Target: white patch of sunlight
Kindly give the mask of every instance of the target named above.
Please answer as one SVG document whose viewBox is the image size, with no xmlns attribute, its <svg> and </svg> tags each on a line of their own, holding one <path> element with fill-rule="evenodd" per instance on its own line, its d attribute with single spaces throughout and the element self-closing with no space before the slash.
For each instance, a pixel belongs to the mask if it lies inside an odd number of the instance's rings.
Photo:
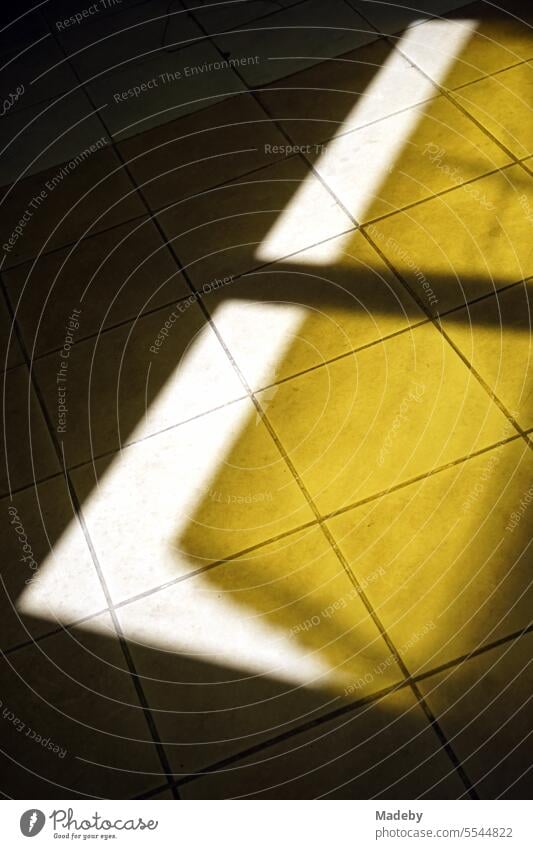
<svg viewBox="0 0 533 849">
<path fill-rule="evenodd" d="M 375 119 L 376 103 L 382 104 L 384 96 L 390 101 L 389 115 L 402 108 L 397 98 L 398 81 L 406 60 L 397 52 L 393 51 L 373 79 L 333 139 L 325 144 L 326 149 L 315 164 L 317 172 L 328 177 L 336 173 L 339 161 L 350 155 L 353 159 L 353 179 L 346 181 L 343 171 L 342 190 L 337 193 L 345 207 L 355 220 L 359 221 L 368 210 L 401 154 L 408 139 L 413 133 L 423 114 L 419 109 L 409 108 L 397 115 L 394 124 L 394 132 L 384 132 L 370 152 L 367 146 L 364 157 L 357 154 L 358 130 L 346 135 L 346 128 L 360 127 Z M 313 205 L 317 206 L 315 219 L 321 223 L 322 231 L 314 234 L 316 242 L 328 238 L 330 230 L 329 214 L 336 213 L 337 207 L 318 207 L 315 198 L 315 177 L 310 177 L 299 188 L 288 206 L 279 217 L 257 250 L 256 257 L 263 262 L 270 262 L 284 256 L 289 257 L 298 241 L 302 220 L 308 220 L 309 210 Z M 433 79 L 438 83 L 442 83 L 451 67 L 467 43 L 477 25 L 475 20 L 464 20 L 460 29 L 451 21 L 430 21 L 424 26 L 437 28 L 443 49 L 435 51 L 431 71 Z M 313 250 L 294 257 L 294 261 L 316 265 L 330 265 L 337 260 L 344 243 L 350 240 L 352 234 L 347 232 L 345 239 L 325 241 Z M 416 88 L 410 100 L 420 102 L 437 94 L 432 82 L 420 73 L 409 83 Z M 396 46 L 408 54 L 421 37 L 416 27 L 406 31 Z"/>
<path fill-rule="evenodd" d="M 96 486 L 90 465 L 72 476 L 92 491 L 83 504 L 83 514 L 114 604 L 174 580 L 192 569 L 190 563 L 174 544 L 186 527 L 255 410 L 250 399 L 233 400 L 244 393 L 212 335 L 211 327 L 204 327 L 128 441 L 133 442 L 186 419 L 231 401 L 220 409 L 125 448 L 100 475 Z M 126 636 L 164 650 L 205 654 L 236 669 L 251 669 L 299 683 L 325 674 L 328 664 L 282 631 L 248 614 L 226 594 L 213 592 L 201 576 L 180 584 L 191 603 L 175 604 L 173 593 L 162 592 L 148 597 L 157 600 L 156 609 L 148 599 L 120 608 Z M 86 552 L 77 522 L 73 519 L 40 567 L 36 581 L 25 588 L 16 606 L 21 613 L 66 623 L 102 608 L 102 591 L 82 570 L 76 571 L 76 550 Z M 259 336 L 257 350 L 269 356 L 247 363 L 247 377 L 254 385 L 268 383 L 306 316 L 304 308 L 234 301 L 223 305 L 221 317 L 242 320 L 243 330 Z M 383 138 L 371 169 L 354 161 L 356 177 L 344 193 L 344 201 L 355 219 L 366 209 L 399 156 L 421 113 L 408 109 L 395 137 Z M 313 203 L 316 179 L 302 186 L 259 248 L 258 255 L 264 262 L 288 253 L 301 227 L 302 209 Z M 373 101 L 393 92 L 401 57 L 393 53 L 347 120 L 349 127 L 373 119 Z M 448 31 L 438 22 L 447 51 L 435 56 L 433 79 L 441 81 L 468 39 L 475 25 L 474 21 Z M 317 265 L 334 262 L 343 246 L 342 238 L 305 253 L 308 261 Z M 328 212 L 335 216 L 338 206 L 317 209 L 316 242 L 331 230 Z M 335 139 L 317 164 L 320 171 L 339 155 Z M 431 83 L 419 74 L 417 97 L 420 101 L 434 92 Z M 78 603 L 71 611 L 64 602 L 72 592 L 61 592 L 65 583 L 73 584 Z M 416 29 L 407 31 L 397 46 L 401 47 L 418 37 Z M 97 626 L 90 620 L 82 626 L 92 630 Z"/>
</svg>

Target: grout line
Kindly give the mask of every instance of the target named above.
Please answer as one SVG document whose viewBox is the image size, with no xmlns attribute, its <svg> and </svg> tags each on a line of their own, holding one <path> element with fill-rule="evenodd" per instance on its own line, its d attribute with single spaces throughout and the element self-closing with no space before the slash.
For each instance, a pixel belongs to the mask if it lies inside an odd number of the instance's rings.
<svg viewBox="0 0 533 849">
<path fill-rule="evenodd" d="M 232 562 L 306 530 L 319 526 L 319 521 L 314 519 L 283 532 L 277 535 L 230 554 L 222 559 L 208 563 L 183 575 L 130 597 L 114 604 L 114 609 L 119 609 L 190 579 Z M 324 522 L 350 511 L 383 498 L 394 492 L 408 487 L 422 480 L 429 479 L 435 475 L 497 449 L 512 442 L 516 441 L 521 437 L 517 434 L 500 442 L 479 450 L 473 454 L 460 458 L 442 466 L 400 483 L 395 486 L 367 497 L 359 501 L 354 502 L 322 516 Z M 105 609 L 89 615 L 67 626 L 63 626 L 6 650 L 6 654 L 46 638 L 64 629 L 73 627 L 81 622 L 90 620 L 109 609 Z M 63 473 L 56 473 L 55 478 L 63 477 Z"/>
<path fill-rule="evenodd" d="M 288 730 L 268 740 L 263 741 L 239 753 L 226 758 L 176 780 L 176 784 L 180 786 L 191 783 L 207 775 L 221 771 L 225 767 L 239 762 L 252 755 L 269 749 L 276 745 L 341 717 L 355 712 L 365 706 L 374 704 L 389 696 L 410 686 L 412 682 L 417 683 L 433 676 L 460 666 L 472 659 L 513 641 L 517 641 L 533 631 L 533 624 L 511 634 L 477 648 L 466 654 L 445 663 L 428 672 L 415 675 L 357 701 L 342 705 L 341 707 L 308 721 L 300 726 Z M 159 787 L 149 791 L 150 795 L 161 792 L 165 787 Z"/>
<path fill-rule="evenodd" d="M 280 453 L 284 459 L 309 506 L 315 515 L 321 530 L 333 551 L 359 595 L 369 614 L 403 674 L 406 678 L 409 673 L 398 652 L 349 565 L 342 554 L 318 510 L 311 496 L 299 475 L 270 422 L 253 393 L 251 393 L 252 400 Z M 418 703 L 424 712 L 430 725 L 461 779 L 470 797 L 478 798 L 471 782 L 439 725 L 425 701 L 419 689 L 415 684 L 411 684 L 411 688 Z M 252 91 L 252 96 L 287 140 L 292 141 L 281 125 L 270 114 Z M 345 208 L 339 202 L 334 193 L 325 186 L 330 194 L 343 210 Z M 243 385 L 248 385 L 235 364 L 236 368 Z M 246 87 L 246 82 L 237 68 L 236 72 Z M 350 215 L 349 217 L 357 227 L 357 222 Z M 311 172 L 318 176 L 315 170 L 311 165 Z M 201 28 L 205 32 L 200 22 L 196 21 Z M 306 163 L 305 157 L 300 157 Z M 219 49 L 215 42 L 214 46 Z"/>
<path fill-rule="evenodd" d="M 16 336 L 25 360 L 25 364 L 29 371 L 29 381 L 32 387 L 51 440 L 53 448 L 56 454 L 67 488 L 72 508 L 84 537 L 103 593 L 118 641 L 128 668 L 132 683 L 137 695 L 141 709 L 150 732 L 161 764 L 170 786 L 170 768 L 162 745 L 138 675 L 136 671 L 130 651 L 125 639 L 94 547 L 83 516 L 80 503 L 69 473 L 65 466 L 63 447 L 63 443 L 58 441 L 26 347 L 15 319 L 13 311 L 2 280 L 1 284 Z M 93 618 L 95 614 L 83 619 Z M 37 639 L 29 642 L 36 643 Z"/>
<path fill-rule="evenodd" d="M 338 556 L 352 581 L 357 586 L 356 578 L 352 574 L 349 565 L 344 560 L 339 552 L 337 552 L 337 547 L 335 542 L 329 534 L 329 532 L 323 525 L 323 521 L 315 507 L 310 496 L 303 485 L 300 481 L 295 468 L 293 466 L 281 443 L 278 439 L 266 416 L 263 412 L 259 403 L 250 388 L 244 380 L 229 350 L 223 343 L 216 329 L 213 324 L 209 312 L 204 307 L 203 311 L 207 320 L 212 327 L 234 367 L 243 382 L 249 393 L 251 398 L 255 405 L 257 410 L 275 442 L 282 456 L 288 464 L 295 479 L 301 488 L 304 495 L 307 495 L 310 505 L 314 510 L 315 514 L 317 517 L 317 523 L 322 529 L 336 554 Z M 439 737 L 441 743 L 448 753 L 457 769 L 461 774 L 462 768 L 460 764 L 457 760 L 453 751 L 447 742 L 429 708 L 426 706 L 424 701 L 416 686 L 416 683 L 407 681 L 402 686 L 408 684 L 411 686 L 419 704 L 425 710 L 426 716 L 431 725 L 434 729 Z M 169 244 L 163 232 L 159 226 L 154 220 L 153 215 L 147 204 L 141 191 L 134 180 L 133 181 L 134 185 L 137 186 L 138 193 L 147 207 L 149 214 L 156 225 L 163 238 L 180 269 L 186 277 L 185 273 L 182 268 L 178 258 Z M 403 671 L 409 675 L 408 670 L 404 668 L 401 659 L 393 645 L 389 640 L 388 636 L 383 629 L 382 635 L 391 650 L 391 652 L 397 659 L 398 664 Z M 369 612 L 372 617 L 380 629 L 381 630 L 382 626 L 370 605 L 368 601 Z M 118 154 L 120 159 L 123 163 L 124 169 L 132 179 L 131 175 L 127 166 L 122 157 Z M 77 512 L 79 509 L 79 515 L 78 517 L 81 523 L 83 520 L 81 513 L 81 506 L 76 504 Z M 93 553 L 92 546 L 88 537 L 88 532 L 84 525 L 84 532 L 86 532 L 88 544 L 90 545 L 91 553 Z M 132 676 L 137 676 L 137 674 L 134 670 L 133 664 L 133 660 L 129 657 L 133 671 L 131 672 Z M 359 586 L 358 591 L 363 601 L 365 601 L 365 597 L 360 587 Z M 116 618 L 117 626 L 117 633 L 121 634 L 119 624 L 115 613 L 114 622 Z M 69 489 L 72 486 L 68 478 L 68 472 L 65 472 L 65 476 L 69 485 Z M 44 401 L 39 397 L 39 401 L 42 405 L 44 409 L 44 413 L 46 413 L 46 409 L 44 406 Z M 469 782 L 464 774 L 463 780 L 468 788 Z M 174 782 L 169 779 L 169 783 L 173 786 L 183 782 Z M 116 143 L 112 139 L 112 145 L 116 153 L 117 149 Z M 190 281 L 186 280 L 194 293 L 195 289 Z M 49 428 L 51 429 L 51 423 L 46 415 L 45 417 Z M 29 364 L 30 372 L 30 376 L 32 376 L 32 367 L 30 362 Z M 24 353 L 27 360 L 29 360 L 26 350 L 24 348 Z M 95 567 L 97 563 L 96 556 L 94 552 Z M 128 661 L 129 652 L 126 645 L 127 655 L 127 659 Z M 212 37 L 208 34 L 207 38 L 212 41 Z M 402 279 L 404 284 L 409 292 L 409 288 Z M 205 32 L 204 28 L 199 24 L 200 28 Z M 291 139 L 284 133 L 285 137 L 289 140 Z M 146 704 L 146 710 L 149 711 L 147 703 Z M 277 122 L 271 119 L 276 125 L 277 127 Z M 429 320 L 434 321 L 430 315 Z M 494 396 L 493 400 L 497 401 L 496 397 Z M 485 132 L 486 132 L 483 127 L 480 128 Z M 112 614 L 114 614 L 114 609 L 112 608 Z M 242 757 L 242 752 L 241 755 L 235 757 Z M 513 437 L 511 439 L 515 439 L 518 437 Z M 73 492 L 74 497 L 76 497 L 74 491 Z M 523 435 L 522 431 L 519 435 Z M 470 787 L 471 793 L 473 789 Z M 329 192 L 329 187 L 326 187 Z M 204 306 L 201 303 L 201 308 Z M 193 15 L 190 16 L 194 19 Z M 262 104 L 259 104 L 262 108 Z M 334 194 L 331 191 L 330 194 Z M 129 661 L 127 665 L 130 665 Z M 396 274 L 396 276 L 400 276 Z M 512 440 L 505 440 L 508 441 Z M 102 580 L 103 582 L 103 575 Z"/>
<path fill-rule="evenodd" d="M 442 326 L 439 319 L 432 316 L 428 309 L 426 304 L 411 287 L 365 229 L 367 225 L 362 226 L 336 194 L 312 163 L 308 163 L 311 171 L 346 215 L 360 231 L 372 248 L 376 251 L 387 266 L 400 282 L 404 288 L 414 300 L 436 329 L 448 343 L 451 348 L 469 370 L 492 400 L 499 408 L 502 413 L 524 439 L 529 448 L 533 448 L 529 440 L 514 418 L 499 399 L 456 345 Z M 480 129 L 485 132 L 484 128 L 479 124 Z M 272 118 L 273 122 L 277 125 L 276 119 Z M 426 78 L 433 82 L 425 73 Z M 286 135 L 283 128 L 279 129 Z M 519 164 L 516 159 L 513 164 Z M 264 108 L 268 115 L 268 110 Z M 304 156 L 301 157 L 306 161 Z"/>
<path fill-rule="evenodd" d="M 84 534 L 106 600 L 121 649 L 127 665 L 133 686 L 135 690 L 168 785 L 176 799 L 180 796 L 172 784 L 172 774 L 169 760 L 161 739 L 144 691 L 141 678 L 138 673 L 128 644 L 126 640 L 118 617 L 90 535 L 83 516 L 82 509 L 68 471 L 66 468 L 62 442 L 58 445 L 49 415 L 30 362 L 30 376 L 33 380 L 35 390 L 38 395 L 40 404 L 62 467 L 65 471 L 65 477 L 73 505 Z M 77 71 L 56 35 L 52 31 L 52 36 L 66 59 L 66 63 L 80 84 L 81 88 L 94 108 L 94 102 L 85 87 Z M 100 121 L 111 141 L 110 147 L 117 153 L 116 148 L 105 122 L 99 117 Z M 24 353 L 28 360 L 27 353 L 24 347 Z"/>
</svg>

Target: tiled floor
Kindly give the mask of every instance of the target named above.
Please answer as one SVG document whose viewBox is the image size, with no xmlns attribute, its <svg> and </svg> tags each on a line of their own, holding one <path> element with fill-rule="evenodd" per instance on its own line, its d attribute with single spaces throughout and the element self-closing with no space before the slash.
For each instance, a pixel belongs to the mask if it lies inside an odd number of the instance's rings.
<svg viewBox="0 0 533 849">
<path fill-rule="evenodd" d="M 0 496 L 3 512 L 1 722 L 4 795 L 19 798 L 528 798 L 531 793 L 530 722 L 532 441 L 531 304 L 533 200 L 531 158 L 531 17 L 521 4 L 416 0 L 406 6 L 360 0 L 211 3 L 131 0 L 67 26 L 72 4 L 57 0 L 0 43 L 8 90 L 25 89 L 0 118 L 8 142 L 1 153 L 3 446 Z"/>
</svg>

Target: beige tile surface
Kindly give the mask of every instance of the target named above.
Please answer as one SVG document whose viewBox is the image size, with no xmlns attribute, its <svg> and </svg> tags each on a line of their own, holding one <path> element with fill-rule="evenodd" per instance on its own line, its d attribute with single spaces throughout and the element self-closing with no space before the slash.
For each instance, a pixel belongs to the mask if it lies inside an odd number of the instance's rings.
<svg viewBox="0 0 533 849">
<path fill-rule="evenodd" d="M 74 345 L 67 360 L 59 351 L 37 361 L 35 367 L 51 418 L 64 447 L 67 466 L 85 462 L 104 453 L 116 450 L 123 444 L 158 432 L 242 396 L 244 391 L 213 331 L 207 326 L 197 302 L 182 301 L 180 307 L 167 307 Z M 58 372 L 63 380 L 60 387 L 65 390 L 68 410 L 64 421 L 59 418 Z"/>
<path fill-rule="evenodd" d="M 452 313 L 443 320 L 444 327 L 464 355 L 523 428 L 527 429 L 533 426 L 533 409 L 531 367 L 531 284 L 525 283 L 501 292 L 457 312 Z"/>
<path fill-rule="evenodd" d="M 45 185 L 60 173 L 62 166 L 55 166 L 44 172 L 30 176 L 6 191 L 3 200 L 0 222 L 6 243 L 28 209 L 30 217 L 21 235 L 9 249 L 4 269 L 36 256 L 41 251 L 46 252 L 54 248 L 65 245 L 90 232 L 98 232 L 142 214 L 146 211 L 115 154 L 109 149 L 104 148 L 92 154 L 50 190 Z M 44 201 L 35 208 L 29 206 L 34 198 L 44 193 Z"/>
<path fill-rule="evenodd" d="M 81 311 L 76 336 L 78 340 L 97 334 L 109 326 L 121 322 L 190 294 L 190 290 L 152 222 L 147 217 L 113 228 L 75 245 L 40 257 L 36 264 L 29 262 L 7 272 L 5 278 L 9 295 L 14 306 L 18 304 L 17 317 L 28 349 L 37 356 L 63 346 L 69 316 L 74 308 Z"/>
<path fill-rule="evenodd" d="M 482 645 L 509 635 L 528 624 L 531 605 L 528 568 L 528 540 L 525 520 L 514 532 L 507 530 L 511 514 L 517 506 L 517 493 L 526 493 L 533 470 L 531 452 L 522 440 L 518 440 L 400 490 L 376 501 L 339 515 L 327 523 L 355 574 L 363 580 L 371 564 L 379 562 L 385 571 L 378 580 L 369 584 L 366 592 L 374 609 L 413 675 L 457 658 Z"/>
<path fill-rule="evenodd" d="M 257 62 L 241 66 L 240 70 L 248 85 L 253 87 L 279 79 L 318 62 L 322 59 L 340 55 L 361 45 L 375 40 L 376 36 L 370 26 L 347 4 L 338 0 L 332 0 L 326 8 L 319 0 L 307 0 L 306 3 L 278 11 L 254 24 L 245 25 L 239 30 L 216 36 L 214 41 L 224 52 L 230 52 L 232 58 L 248 56 L 259 58 Z"/>
<path fill-rule="evenodd" d="M 290 264 L 282 262 L 246 276 L 240 280 L 205 296 L 204 302 L 213 317 L 213 321 L 250 386 L 258 389 L 361 347 L 425 319 L 424 314 L 360 233 L 356 232 L 345 247 L 343 238 L 332 241 L 333 251 L 339 254 L 338 262 L 322 268 L 313 266 L 313 249 L 295 256 Z M 285 355 L 273 357 L 273 340 L 282 347 Z"/>
<path fill-rule="evenodd" d="M 285 730 L 342 703 L 351 683 L 382 663 L 385 671 L 368 690 L 375 692 L 402 678 L 377 630 L 321 532 L 316 529 L 256 551 L 253 555 L 223 564 L 206 573 L 120 608 L 119 617 L 141 674 L 147 675 L 146 688 L 162 738 L 166 742 L 175 772 L 199 768 Z"/>
<path fill-rule="evenodd" d="M 78 631 L 74 634 L 66 632 L 50 638 L 43 643 L 28 647 L 2 660 L 6 713 L 15 719 L 4 719 L 1 728 L 4 766 L 9 769 L 11 791 L 17 798 L 34 797 L 55 799 L 60 794 L 74 798 L 92 797 L 126 798 L 149 789 L 161 776 L 161 768 L 110 620 L 104 614 L 99 622 L 102 633 L 98 636 Z"/>
<path fill-rule="evenodd" d="M 195 285 L 200 288 L 214 280 L 244 272 L 301 250 L 352 228 L 354 224 L 300 158 L 290 158 L 267 167 L 199 196 L 174 205 L 158 215 L 158 220 Z M 282 228 L 270 242 L 268 250 L 261 255 L 260 247 L 304 181 L 307 194 L 305 207 L 289 227 Z"/>
<path fill-rule="evenodd" d="M 243 400 L 133 445 L 107 460 L 75 470 L 72 475 L 88 527 L 113 598 L 118 602 L 182 577 L 194 570 L 270 539 L 312 520 L 314 516 L 265 427 L 257 418 L 251 401 Z"/>
<path fill-rule="evenodd" d="M 531 715 L 530 708 L 531 676 L 530 663 L 532 638 L 530 634 L 515 642 L 510 643 L 467 661 L 454 669 L 444 672 L 421 683 L 421 688 L 428 702 L 470 776 L 481 799 L 507 798 L 512 800 L 529 798 L 530 765 L 527 753 L 529 737 L 531 733 Z"/>
<path fill-rule="evenodd" d="M 29 488 L 2 502 L 5 520 L 2 526 L 2 549 L 5 555 L 2 577 L 4 590 L 2 594 L 3 648 L 5 650 L 54 630 L 61 624 L 68 624 L 103 610 L 107 605 L 87 544 L 75 514 L 64 478 L 60 475 L 34 488 Z"/>
<path fill-rule="evenodd" d="M 373 495 L 500 440 L 506 423 L 505 418 L 438 332 L 431 325 L 423 325 L 413 330 L 281 385 L 274 397 L 268 400 L 267 415 L 302 479 L 323 514 Z"/>
<path fill-rule="evenodd" d="M 443 84 L 450 90 L 482 77 L 491 75 L 532 56 L 532 39 L 528 24 L 528 10 L 519 0 L 512 2 L 506 1 L 505 7 L 478 2 L 470 3 L 446 14 L 448 33 L 464 26 L 464 20 L 476 20 L 476 27 L 464 49 L 458 55 Z M 407 48 L 401 47 L 407 57 L 418 67 L 431 76 L 435 65 L 436 54 L 445 48 L 441 32 L 430 23 L 422 23 L 417 28 L 418 38 Z"/>
<path fill-rule="evenodd" d="M 280 145 L 286 142 L 284 138 L 250 94 L 242 94 L 203 108 L 197 112 L 169 122 L 148 132 L 140 134 L 120 143 L 119 147 L 151 208 L 157 209 L 168 203 L 203 191 L 280 158 L 282 154 L 275 155 L 265 150 L 265 145 Z"/>
<path fill-rule="evenodd" d="M 54 101 L 41 102 L 28 108 L 11 111 L 2 119 L 3 143 L 0 167 L 0 181 L 2 185 L 72 160 L 97 141 L 106 135 L 106 131 L 89 99 L 84 92 L 77 88 L 73 91 L 64 93 Z"/>
<path fill-rule="evenodd" d="M 257 96 L 271 115 L 279 121 L 296 144 L 317 144 L 340 132 L 347 132 L 414 105 L 428 97 L 434 96 L 439 92 L 403 56 L 383 40 L 378 40 L 339 57 L 333 58 L 275 82 L 259 91 Z M 386 62 L 393 73 L 384 76 L 382 69 Z"/>
<path fill-rule="evenodd" d="M 88 91 L 98 104 L 107 104 L 105 120 L 110 132 L 116 140 L 122 140 L 232 96 L 246 88 L 231 66 L 223 63 L 219 51 L 208 41 L 202 40 L 183 47 L 175 52 L 153 51 L 143 59 L 122 64 L 105 74 L 96 76 L 87 85 Z M 137 94 L 135 87 L 141 89 Z"/>
<path fill-rule="evenodd" d="M 531 202 L 533 184 L 531 178 L 518 166 L 513 166 L 499 173 L 482 178 L 467 186 L 461 186 L 446 194 L 379 222 L 368 231 L 381 249 L 414 290 L 423 294 L 424 279 L 438 298 L 433 312 L 441 313 L 510 283 L 526 279 L 532 272 L 533 256 L 530 235 L 531 225 L 524 211 L 526 204 Z"/>
<path fill-rule="evenodd" d="M 463 5 L 462 0 L 413 0 L 408 4 L 381 2 L 374 0 L 350 0 L 350 4 L 357 9 L 381 32 L 385 34 L 401 33 L 405 28 L 419 24 L 425 20 L 431 20 L 436 17 L 441 17 L 454 8 Z"/>
<path fill-rule="evenodd" d="M 408 205 L 419 202 L 430 196 L 472 180 L 511 162 L 508 156 L 452 104 L 445 97 L 440 97 L 345 135 L 331 143 L 321 155 L 312 157 L 317 171 L 345 207 L 361 222 L 392 213 Z M 387 142 L 390 138 L 405 139 L 391 162 Z M 384 162 L 384 150 L 388 157 Z"/>
<path fill-rule="evenodd" d="M 339 799 L 406 798 L 460 798 L 464 788 L 411 694 L 405 690 L 380 701 L 279 743 L 218 772 L 204 776 L 182 786 L 180 791 L 184 799 L 237 798 L 244 797 L 297 799 L 334 798 Z"/>
<path fill-rule="evenodd" d="M 458 103 L 518 158 L 524 158 L 533 152 L 533 122 L 530 114 L 530 106 L 533 94 L 533 67 L 528 62 L 466 86 L 454 94 Z"/>
</svg>

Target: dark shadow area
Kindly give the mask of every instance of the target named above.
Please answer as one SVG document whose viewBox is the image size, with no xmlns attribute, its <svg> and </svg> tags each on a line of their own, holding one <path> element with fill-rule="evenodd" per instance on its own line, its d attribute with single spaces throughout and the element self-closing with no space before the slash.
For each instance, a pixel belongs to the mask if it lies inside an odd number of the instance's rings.
<svg viewBox="0 0 533 849">
<path fill-rule="evenodd" d="M 130 643 L 125 654 L 107 615 L 26 645 L 58 625 L 48 616 L 15 615 L 29 573 L 7 520 L 9 561 L 3 571 L 5 682 L 0 706 L 5 795 L 17 798 L 132 798 L 148 793 L 166 782 L 149 722 L 154 721 L 174 778 L 184 782 L 184 797 L 223 798 L 248 794 L 281 798 L 339 797 L 458 798 L 466 789 L 409 688 L 351 712 L 345 704 L 393 686 L 402 677 L 330 546 L 325 554 L 308 528 L 286 554 L 284 542 L 237 559 L 230 557 L 315 522 L 272 435 L 304 409 L 293 400 L 311 373 L 324 372 L 324 396 L 346 393 L 346 373 L 369 369 L 371 348 L 390 336 L 390 358 L 403 351 L 396 388 L 399 403 L 413 381 L 411 327 L 440 316 L 445 332 L 499 333 L 503 313 L 480 305 L 516 294 L 504 328 L 509 337 L 530 333 L 529 297 L 519 270 L 527 264 L 504 239 L 505 228 L 521 205 L 502 209 L 502 186 L 482 178 L 496 211 L 480 210 L 471 237 L 439 198 L 384 219 L 357 231 L 313 175 L 320 198 L 294 237 L 295 255 L 264 266 L 256 253 L 311 173 L 302 157 L 267 153 L 266 146 L 288 144 L 278 125 L 290 132 L 295 108 L 310 125 L 293 136 L 301 144 L 321 143 L 336 131 L 392 51 L 383 40 L 362 47 L 369 56 L 356 60 L 353 87 L 342 89 L 341 61 L 332 61 L 294 75 L 326 76 L 321 98 L 299 96 L 313 85 L 276 83 L 262 87 L 257 99 L 280 124 L 271 123 L 249 91 L 93 152 L 77 165 L 66 157 L 4 189 L 0 214 L 3 245 L 13 239 L 2 268 L 8 365 L 4 378 L 7 479 L 1 482 L 6 511 L 10 484 L 26 522 L 34 559 L 39 564 L 77 521 L 76 499 L 83 513 L 120 460 L 117 450 L 186 424 L 191 434 L 210 410 L 243 403 L 246 391 L 232 371 L 221 343 L 229 348 L 267 418 L 249 407 L 191 509 L 176 508 L 176 578 L 217 561 L 232 560 L 205 571 L 201 589 L 226 600 L 294 645 L 293 672 L 299 657 L 314 657 L 335 675 L 315 685 L 257 672 L 251 665 L 173 650 L 169 609 L 149 608 L 148 622 L 160 623 L 156 644 L 169 644 L 166 651 Z M 518 668 L 526 637 L 458 665 L 448 694 L 445 674 L 435 673 L 436 695 L 424 692 L 471 781 L 489 799 L 508 787 L 513 798 L 527 798 L 525 747 L 504 758 L 526 734 L 524 675 L 505 692 L 509 656 Z M 287 329 L 284 353 L 272 372 L 256 383 L 233 314 L 242 304 L 304 307 L 305 315 L 296 332 Z M 508 598 L 523 594 L 525 577 L 513 568 L 527 546 L 528 522 L 523 518 L 489 580 L 491 590 L 503 581 Z M 316 262 L 306 231 L 318 214 L 332 239 L 342 215 L 351 233 L 339 242 L 334 261 Z M 395 477 L 385 470 L 355 498 L 339 495 L 339 508 L 387 489 Z M 35 23 L 22 20 L 6 50 L 39 36 Z M 527 172 L 509 160 L 513 198 L 526 190 Z M 59 417 L 58 372 L 64 370 L 69 404 L 65 421 Z M 374 433 L 388 433 L 397 403 L 371 422 Z M 529 394 L 518 404 L 502 398 L 507 412 L 527 418 Z M 376 465 L 376 443 L 357 471 L 365 481 Z M 468 645 L 476 648 L 491 633 L 487 614 Z M 466 174 L 473 159 L 455 150 L 451 165 Z M 478 32 L 501 26 L 499 13 L 490 9 Z M 128 656 L 134 665 L 151 717 L 144 716 Z M 306 413 L 311 431 L 320 414 L 318 392 Z M 344 692 L 368 670 L 372 679 L 363 692 Z M 484 16 L 485 5 L 471 4 L 453 17 Z M 482 449 L 518 433 L 511 428 L 494 439 L 487 433 Z M 146 499 L 143 522 L 158 522 L 157 510 Z M 213 764 L 222 766 L 216 776 L 189 779 Z M 172 49 L 172 33 L 163 21 L 163 53 Z M 184 617 L 189 600 L 179 594 L 186 581 L 173 586 Z M 147 497 L 140 478 L 129 482 L 141 502 Z M 431 457 L 403 480 L 432 471 Z M 148 468 L 155 474 L 168 460 L 163 451 Z M 486 715 L 477 708 L 495 696 L 497 708 Z M 60 565 L 66 571 L 84 567 L 74 558 Z M 361 586 L 375 581 L 368 570 L 357 576 Z M 179 315 L 156 344 L 172 310 Z M 519 630 L 511 617 L 503 628 L 507 636 Z M 428 346 L 422 367 L 433 367 Z M 483 239 L 481 257 L 473 249 L 476 239 Z M 117 572 L 128 557 L 118 550 Z M 517 707 L 517 722 L 502 722 Z M 333 616 L 322 613 L 341 600 Z M 319 624 L 303 628 L 318 612 Z M 319 512 L 333 513 L 324 499 Z M 315 99 L 320 115 L 307 110 Z M 137 626 L 124 620 L 126 635 Z M 62 595 L 60 572 L 54 594 Z M 105 530 L 94 548 L 105 546 Z M 176 471 L 176 490 L 185 482 Z M 340 368 L 338 383 L 328 375 Z M 53 138 L 53 120 L 44 137 Z"/>
</svg>

